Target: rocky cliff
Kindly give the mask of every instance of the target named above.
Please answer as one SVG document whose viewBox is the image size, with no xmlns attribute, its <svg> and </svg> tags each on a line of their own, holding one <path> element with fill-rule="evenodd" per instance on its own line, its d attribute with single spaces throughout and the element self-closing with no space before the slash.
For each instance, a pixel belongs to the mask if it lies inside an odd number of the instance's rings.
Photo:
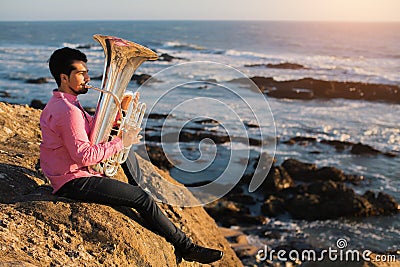
<svg viewBox="0 0 400 267">
<path fill-rule="evenodd" d="M 112 207 L 101 205 L 76 202 L 51 195 L 51 189 L 42 175 L 38 164 L 40 136 L 39 121 L 40 111 L 26 106 L 12 105 L 0 102 L 0 266 L 197 266 L 202 266 L 197 263 L 186 262 L 174 251 L 174 247 L 162 237 L 149 230 L 140 216 L 135 210 L 122 207 Z M 173 222 L 185 232 L 197 243 L 223 250 L 225 254 L 222 260 L 212 266 L 243 266 L 213 220 L 202 207 L 184 208 L 159 204 Z M 173 180 L 168 174 L 160 171 L 150 163 L 140 158 L 139 160 L 145 176 L 153 177 L 162 175 L 164 179 Z M 123 180 L 127 178 L 121 171 L 117 178 Z"/>
</svg>

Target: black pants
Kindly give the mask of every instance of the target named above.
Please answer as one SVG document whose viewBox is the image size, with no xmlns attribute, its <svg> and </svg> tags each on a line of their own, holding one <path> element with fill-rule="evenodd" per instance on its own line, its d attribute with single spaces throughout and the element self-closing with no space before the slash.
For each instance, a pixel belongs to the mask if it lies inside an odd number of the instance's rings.
<svg viewBox="0 0 400 267">
<path fill-rule="evenodd" d="M 78 178 L 68 182 L 56 193 L 57 195 L 80 201 L 94 203 L 103 204 L 113 206 L 126 206 L 136 209 L 150 226 L 161 234 L 178 249 L 183 250 L 187 248 L 191 245 L 191 240 L 167 218 L 150 195 L 149 195 L 138 186 L 132 184 L 136 183 L 131 175 L 141 176 L 140 168 L 136 159 L 135 173 L 131 174 L 128 172 L 126 166 L 123 167 L 129 179 L 129 184 L 111 178 L 101 177 L 90 177 Z"/>
</svg>

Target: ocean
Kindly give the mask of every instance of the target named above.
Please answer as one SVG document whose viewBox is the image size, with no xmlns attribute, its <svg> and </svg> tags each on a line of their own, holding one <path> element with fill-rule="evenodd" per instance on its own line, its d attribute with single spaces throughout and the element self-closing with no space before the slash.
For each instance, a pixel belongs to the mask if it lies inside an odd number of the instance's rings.
<svg viewBox="0 0 400 267">
<path fill-rule="evenodd" d="M 400 203 L 400 105 L 391 103 L 341 99 L 303 100 L 265 98 L 259 106 L 260 94 L 250 90 L 244 86 L 230 84 L 233 78 L 261 76 L 281 81 L 299 79 L 307 77 L 330 81 L 346 81 L 400 85 L 400 23 L 297 22 L 240 21 L 75 21 L 71 22 L 0 22 L 0 101 L 29 105 L 33 98 L 47 102 L 55 85 L 48 70 L 47 61 L 53 50 L 65 46 L 82 49 L 88 56 L 91 77 L 99 76 L 103 73 L 104 57 L 102 48 L 91 38 L 93 34 L 113 35 L 142 44 L 160 53 L 166 53 L 177 58 L 171 62 L 165 61 L 145 62 L 137 69 L 137 74 L 149 74 L 155 77 L 154 91 L 145 87 L 140 88 L 141 98 L 152 112 L 165 114 L 172 113 L 174 118 L 166 131 L 175 132 L 192 119 L 198 117 L 217 118 L 232 135 L 240 137 L 243 121 L 254 122 L 254 114 L 244 111 L 237 102 L 237 95 L 245 99 L 257 115 L 267 118 L 260 126 L 267 139 L 277 138 L 282 141 L 296 136 L 313 137 L 319 140 L 336 140 L 367 144 L 381 151 L 395 153 L 397 157 L 374 156 L 368 157 L 338 152 L 325 147 L 306 147 L 298 145 L 291 146 L 278 142 L 274 152 L 278 164 L 289 158 L 324 166 L 336 167 L 350 174 L 364 175 L 366 181 L 352 188 L 361 194 L 368 190 L 389 193 Z M 346 238 L 353 248 L 377 251 L 393 251 L 399 249 L 400 231 L 400 215 L 395 216 L 312 221 L 295 220 L 288 218 L 273 218 L 266 227 L 270 229 L 280 229 L 284 233 L 280 239 L 265 239 L 256 235 L 249 235 L 250 242 L 258 246 L 266 245 L 275 247 L 294 240 L 312 244 L 316 247 L 327 248 L 340 238 Z M 171 175 L 183 183 L 193 183 L 217 178 L 226 164 L 225 159 L 234 151 L 239 151 L 239 158 L 248 147 L 239 142 L 225 147 L 223 151 L 216 154 L 215 163 L 205 173 L 183 172 L 177 168 L 171 169 Z M 200 85 L 185 84 L 180 75 L 188 71 L 194 80 L 200 77 L 212 82 Z M 90 92 L 80 98 L 84 106 L 96 107 L 98 92 Z M 286 62 L 303 66 L 298 69 L 266 68 L 261 64 L 278 64 Z M 183 160 L 179 149 L 168 143 L 166 147 L 178 164 Z M 176 85 L 171 92 L 161 89 L 165 80 L 174 80 Z M 214 155 L 213 145 L 204 143 L 200 150 L 206 154 Z M 26 83 L 28 79 L 49 78 L 50 82 L 42 84 Z M 223 87 L 218 88 L 217 83 L 235 87 L 234 94 L 227 93 Z M 256 129 L 251 129 L 246 133 L 256 138 L 259 133 Z M 235 118 L 225 111 L 225 107 L 239 115 Z M 128 89 L 136 90 L 139 86 L 131 82 Z M 92 80 L 91 85 L 100 86 L 100 80 Z M 195 159 L 199 154 L 182 153 Z M 257 147 L 250 147 L 250 154 L 257 152 Z M 207 100 L 208 96 L 222 104 Z M 189 102 L 192 98 L 201 102 Z M 316 150 L 321 153 L 309 153 Z"/>
</svg>

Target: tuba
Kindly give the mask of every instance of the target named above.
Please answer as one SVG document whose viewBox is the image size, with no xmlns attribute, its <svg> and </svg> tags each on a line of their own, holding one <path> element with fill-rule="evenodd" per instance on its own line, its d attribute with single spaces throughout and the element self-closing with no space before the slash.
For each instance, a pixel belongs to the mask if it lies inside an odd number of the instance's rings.
<svg viewBox="0 0 400 267">
<path fill-rule="evenodd" d="M 145 103 L 135 103 L 131 100 L 127 109 L 123 110 L 120 103 L 125 96 L 133 100 L 136 95 L 131 92 L 125 92 L 133 74 L 138 67 L 146 60 L 156 60 L 158 57 L 156 53 L 149 49 L 133 42 L 112 36 L 94 35 L 93 38 L 100 43 L 103 48 L 105 56 L 105 64 L 101 86 L 101 88 L 96 88 L 92 86 L 87 87 L 101 92 L 98 101 L 94 117 L 92 128 L 89 139 L 92 144 L 97 144 L 111 140 L 121 133 L 125 126 L 130 125 L 140 127 L 145 111 L 146 107 Z M 94 171 L 102 173 L 110 177 L 114 176 L 118 170 L 120 164 L 126 161 L 131 147 L 124 147 L 124 149 L 112 157 L 89 167 Z M 119 121 L 115 125 L 116 117 Z"/>
</svg>

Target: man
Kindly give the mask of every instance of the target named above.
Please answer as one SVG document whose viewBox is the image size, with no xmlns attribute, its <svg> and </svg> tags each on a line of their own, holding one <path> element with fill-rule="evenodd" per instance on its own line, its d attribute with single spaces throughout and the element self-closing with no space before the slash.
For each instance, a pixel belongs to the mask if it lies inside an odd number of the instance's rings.
<svg viewBox="0 0 400 267">
<path fill-rule="evenodd" d="M 183 258 L 188 261 L 196 261 L 202 263 L 210 263 L 221 259 L 223 255 L 222 251 L 206 248 L 193 244 L 191 240 L 165 216 L 152 198 L 138 186 L 121 182 L 115 179 L 111 179 L 89 170 L 88 166 L 98 163 L 121 151 L 123 147 L 138 143 L 141 139 L 138 135 L 140 129 L 130 128 L 124 130 L 122 137 L 116 137 L 111 141 L 94 145 L 90 143 L 89 138 L 93 118 L 83 110 L 77 98 L 78 95 L 88 93 L 87 84 L 90 80 L 86 64 L 87 60 L 86 55 L 78 50 L 65 47 L 54 52 L 49 61 L 49 68 L 58 86 L 42 113 L 40 120 L 43 141 L 40 146 L 40 159 L 42 170 L 51 182 L 54 194 L 77 200 L 115 206 L 127 206 L 136 209 L 151 227 L 161 234 L 179 250 Z M 140 170 L 135 174 L 140 176 Z"/>
</svg>

